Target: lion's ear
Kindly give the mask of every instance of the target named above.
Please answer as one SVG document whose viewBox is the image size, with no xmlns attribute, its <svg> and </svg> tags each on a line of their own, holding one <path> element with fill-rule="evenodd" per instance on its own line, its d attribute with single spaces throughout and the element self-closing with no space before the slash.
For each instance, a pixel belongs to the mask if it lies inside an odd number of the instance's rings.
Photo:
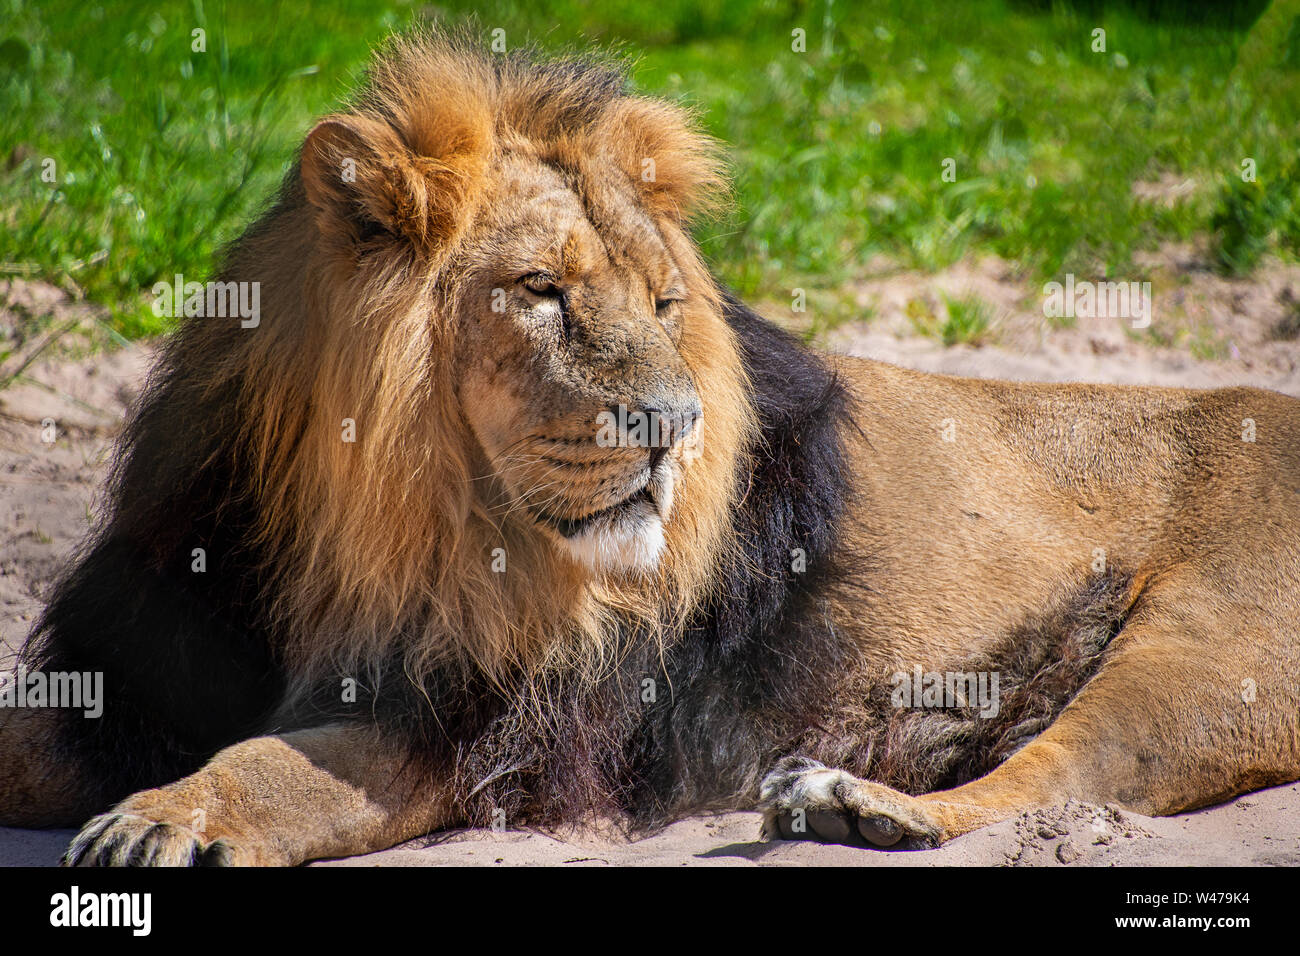
<svg viewBox="0 0 1300 956">
<path fill-rule="evenodd" d="M 426 249 L 434 249 L 452 239 L 466 218 L 467 170 L 465 166 L 412 152 L 389 124 L 359 115 L 341 115 L 323 118 L 309 133 L 301 153 L 301 175 L 307 198 L 318 211 L 317 221 L 323 233 L 356 240 L 372 231 L 374 226 Z"/>
<path fill-rule="evenodd" d="M 725 202 L 727 191 L 725 169 L 717 141 L 698 130 L 687 112 L 671 104 L 631 96 L 608 116 L 608 140 L 616 151 L 618 160 L 637 185 L 647 206 L 655 212 L 680 221 L 714 210 Z"/>
</svg>

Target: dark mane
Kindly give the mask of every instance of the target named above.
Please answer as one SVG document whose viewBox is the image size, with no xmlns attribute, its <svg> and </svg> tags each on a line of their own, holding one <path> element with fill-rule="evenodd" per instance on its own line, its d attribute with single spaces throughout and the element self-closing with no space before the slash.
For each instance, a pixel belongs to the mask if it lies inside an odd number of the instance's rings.
<svg viewBox="0 0 1300 956">
<path fill-rule="evenodd" d="M 256 520 L 230 450 L 222 447 L 222 418 L 234 404 L 221 395 L 203 396 L 169 365 L 169 355 L 162 360 L 123 433 L 108 488 L 106 514 L 55 585 L 21 656 L 32 670 L 101 672 L 114 698 L 98 719 L 84 720 L 62 714 L 57 746 L 84 769 L 91 800 L 105 807 L 133 790 L 165 783 L 195 771 L 219 749 L 261 731 L 285 692 L 286 678 L 261 617 L 256 577 L 261 561 L 251 544 Z M 192 573 L 195 547 L 202 548 L 205 573 Z"/>
<path fill-rule="evenodd" d="M 725 300 L 726 317 L 739 341 L 762 433 L 739 467 L 746 488 L 734 527 L 744 559 L 719 568 L 718 596 L 698 610 L 668 663 L 670 692 L 647 713 L 634 762 L 648 799 L 634 809 L 642 819 L 659 822 L 687 811 L 748 804 L 755 798 L 757 781 L 818 716 L 831 689 L 824 676 L 835 672 L 846 652 L 831 626 L 821 595 L 846 570 L 837 530 L 852 487 L 843 436 L 852 425 L 850 397 L 824 359 L 729 295 Z"/>
</svg>

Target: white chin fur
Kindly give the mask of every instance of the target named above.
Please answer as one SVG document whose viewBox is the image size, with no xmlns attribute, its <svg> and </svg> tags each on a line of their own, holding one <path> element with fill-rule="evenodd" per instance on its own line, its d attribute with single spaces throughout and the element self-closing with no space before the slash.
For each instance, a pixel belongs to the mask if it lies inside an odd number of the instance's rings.
<svg viewBox="0 0 1300 956">
<path fill-rule="evenodd" d="M 570 538 L 564 539 L 564 544 L 573 555 L 593 571 L 650 572 L 657 566 L 664 546 L 664 527 L 660 516 L 647 510 L 641 514 L 615 522 L 602 521 Z"/>
</svg>

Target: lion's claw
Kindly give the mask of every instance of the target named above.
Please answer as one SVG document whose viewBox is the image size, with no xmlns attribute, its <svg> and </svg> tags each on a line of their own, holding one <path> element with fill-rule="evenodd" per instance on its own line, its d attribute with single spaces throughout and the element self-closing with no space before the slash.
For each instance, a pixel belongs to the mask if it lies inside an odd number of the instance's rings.
<svg viewBox="0 0 1300 956">
<path fill-rule="evenodd" d="M 235 857 L 234 848 L 220 839 L 206 844 L 199 834 L 187 827 L 170 823 L 162 823 L 131 813 L 111 812 L 92 819 L 73 840 L 61 862 L 66 866 L 183 867 L 232 865 Z"/>
</svg>

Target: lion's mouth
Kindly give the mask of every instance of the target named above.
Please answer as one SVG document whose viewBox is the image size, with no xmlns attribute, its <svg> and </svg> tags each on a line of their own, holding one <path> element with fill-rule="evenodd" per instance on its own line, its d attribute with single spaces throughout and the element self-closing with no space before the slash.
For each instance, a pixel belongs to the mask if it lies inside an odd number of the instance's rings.
<svg viewBox="0 0 1300 956">
<path fill-rule="evenodd" d="M 554 530 L 564 538 L 573 538 L 605 520 L 616 521 L 627 516 L 643 504 L 648 505 L 652 513 L 657 513 L 658 509 L 656 500 L 649 483 L 618 503 L 589 513 L 579 518 L 566 518 L 540 508 L 534 508 L 533 513 L 540 522 Z"/>
</svg>

